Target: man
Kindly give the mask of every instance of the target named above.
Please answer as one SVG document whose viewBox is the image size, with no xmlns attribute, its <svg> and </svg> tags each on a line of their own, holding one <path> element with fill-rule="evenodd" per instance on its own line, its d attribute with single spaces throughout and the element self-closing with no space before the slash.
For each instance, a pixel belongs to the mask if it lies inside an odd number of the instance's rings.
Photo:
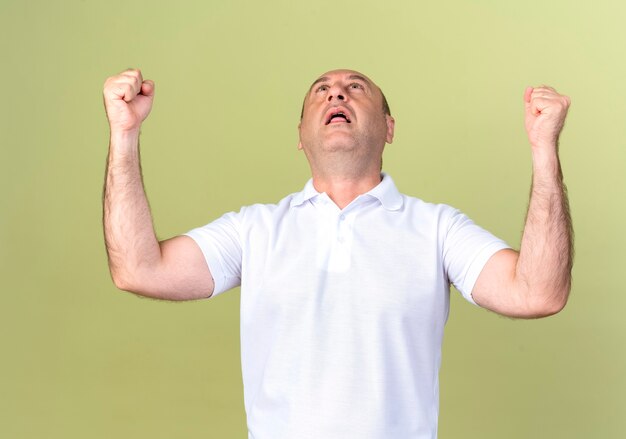
<svg viewBox="0 0 626 439">
<path fill-rule="evenodd" d="M 105 81 L 104 97 L 111 133 L 104 201 L 104 225 L 111 275 L 119 288 L 159 299 L 180 300 L 206 298 L 241 284 L 242 364 L 249 438 L 262 439 L 299 438 L 436 438 L 438 407 L 438 375 L 443 327 L 448 314 L 450 282 L 471 302 L 506 316 L 532 318 L 551 315 L 563 309 L 569 293 L 572 262 L 572 233 L 558 155 L 558 141 L 570 100 L 548 87 L 528 88 L 525 93 L 525 121 L 533 158 L 533 179 L 530 203 L 520 251 L 516 252 L 449 206 L 431 204 L 400 194 L 389 176 L 381 172 L 383 147 L 393 141 L 394 123 L 382 91 L 366 75 L 350 70 L 329 71 L 316 80 L 305 97 L 299 130 L 300 146 L 309 161 L 312 177 L 302 192 L 287 196 L 277 204 L 248 206 L 188 233 L 159 243 L 156 239 L 141 179 L 138 142 L 140 125 L 150 112 L 155 83 L 143 79 L 139 70 L 128 70 Z"/>
</svg>

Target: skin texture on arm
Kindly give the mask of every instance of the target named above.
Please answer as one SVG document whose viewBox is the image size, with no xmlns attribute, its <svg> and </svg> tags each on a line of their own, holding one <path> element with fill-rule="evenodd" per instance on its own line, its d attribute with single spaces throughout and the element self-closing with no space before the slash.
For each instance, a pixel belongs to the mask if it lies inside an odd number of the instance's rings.
<svg viewBox="0 0 626 439">
<path fill-rule="evenodd" d="M 213 279 L 200 249 L 190 237 L 182 236 L 159 242 L 155 234 L 150 209 L 144 188 L 141 170 L 139 144 L 139 135 L 141 124 L 151 110 L 154 94 L 154 83 L 148 80 L 144 81 L 139 70 L 128 70 L 106 80 L 103 91 L 105 107 L 111 131 L 103 198 L 103 221 L 106 247 L 111 275 L 116 286 L 121 289 L 145 296 L 169 300 L 189 300 L 209 297 L 213 291 Z"/>
<path fill-rule="evenodd" d="M 551 315 L 560 311 L 566 305 L 571 285 L 571 273 L 573 262 L 573 232 L 567 196 L 558 155 L 558 140 L 570 103 L 569 98 L 559 94 L 550 87 L 529 88 L 525 91 L 525 124 L 531 146 L 533 170 L 532 185 L 528 210 L 519 253 L 512 250 L 502 250 L 493 255 L 483 269 L 472 291 L 472 295 L 477 304 L 502 315 L 520 318 L 537 318 Z"/>
</svg>

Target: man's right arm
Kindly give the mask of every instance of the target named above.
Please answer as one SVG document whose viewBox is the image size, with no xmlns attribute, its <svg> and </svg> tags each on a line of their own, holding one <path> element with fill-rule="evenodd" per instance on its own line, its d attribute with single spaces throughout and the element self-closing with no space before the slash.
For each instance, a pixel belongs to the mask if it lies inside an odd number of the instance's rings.
<svg viewBox="0 0 626 439">
<path fill-rule="evenodd" d="M 183 235 L 159 243 L 154 230 L 150 209 L 146 196 L 142 179 L 139 148 L 139 135 L 141 124 L 150 112 L 154 95 L 154 83 L 148 80 L 144 81 L 139 70 L 128 70 L 107 79 L 103 91 L 105 107 L 110 127 L 110 140 L 103 198 L 103 218 L 105 239 L 111 275 L 116 286 L 121 289 L 145 296 L 169 300 L 187 300 L 211 297 L 214 286 L 214 282 L 202 252 L 196 243 L 189 237 Z"/>
</svg>

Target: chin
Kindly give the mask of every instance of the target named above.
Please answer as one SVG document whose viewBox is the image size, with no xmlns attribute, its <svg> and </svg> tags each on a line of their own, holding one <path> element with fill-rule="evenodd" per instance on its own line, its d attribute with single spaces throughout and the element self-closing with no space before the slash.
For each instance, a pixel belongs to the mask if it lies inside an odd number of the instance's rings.
<svg viewBox="0 0 626 439">
<path fill-rule="evenodd" d="M 331 142 L 333 143 L 328 143 L 322 146 L 323 150 L 329 152 L 347 152 L 354 151 L 358 149 L 357 145 L 353 142 Z"/>
<path fill-rule="evenodd" d="M 322 148 L 326 150 L 352 150 L 357 148 L 358 144 L 357 140 L 352 136 L 345 133 L 335 133 L 335 134 L 326 139 L 322 143 Z"/>
</svg>

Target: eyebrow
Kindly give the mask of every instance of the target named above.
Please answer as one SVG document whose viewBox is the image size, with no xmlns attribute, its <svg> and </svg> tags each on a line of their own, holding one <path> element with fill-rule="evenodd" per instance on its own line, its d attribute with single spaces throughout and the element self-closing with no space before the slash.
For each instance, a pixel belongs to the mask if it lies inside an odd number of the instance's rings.
<svg viewBox="0 0 626 439">
<path fill-rule="evenodd" d="M 370 86 L 371 86 L 371 82 L 361 75 L 353 74 L 349 76 L 348 77 L 349 80 L 359 80 L 364 82 Z M 314 86 L 319 83 L 328 81 L 330 78 L 326 76 L 322 77 L 321 77 L 314 81 L 310 87 L 309 92 L 313 89 Z"/>
<path fill-rule="evenodd" d="M 312 83 L 309 89 L 309 93 L 311 91 L 316 84 L 330 80 L 329 79 L 329 78 L 325 76 L 319 78 Z"/>
<path fill-rule="evenodd" d="M 369 85 L 371 84 L 369 80 L 368 80 L 364 77 L 360 75 L 353 74 L 348 77 L 348 79 L 355 80 L 360 80 L 368 84 Z"/>
</svg>

